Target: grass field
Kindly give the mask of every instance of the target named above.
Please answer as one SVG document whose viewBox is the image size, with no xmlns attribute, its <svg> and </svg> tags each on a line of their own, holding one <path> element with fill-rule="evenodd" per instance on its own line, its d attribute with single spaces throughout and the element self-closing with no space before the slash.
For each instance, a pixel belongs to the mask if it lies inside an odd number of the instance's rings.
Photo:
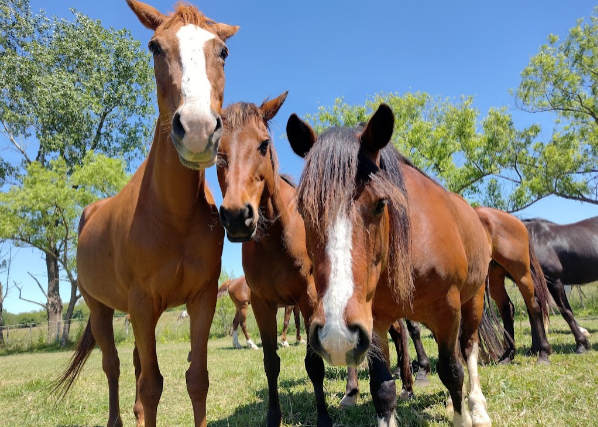
<svg viewBox="0 0 598 427">
<path fill-rule="evenodd" d="M 598 417 L 598 346 L 594 344 L 591 351 L 583 355 L 573 355 L 574 341 L 567 326 L 559 316 L 552 316 L 549 338 L 554 350 L 551 366 L 537 366 L 534 358 L 523 356 L 530 344 L 528 319 L 516 321 L 518 352 L 514 364 L 507 366 L 487 366 L 480 369 L 483 390 L 488 402 L 488 409 L 494 426 L 594 426 Z M 15 354 L 0 357 L 0 426 L 104 426 L 107 418 L 107 385 L 101 366 L 101 353 L 97 350 L 92 354 L 79 379 L 65 400 L 58 405 L 48 394 L 49 383 L 64 369 L 72 352 L 55 352 Z M 261 351 L 233 349 L 229 337 L 210 340 L 209 348 L 210 391 L 208 397 L 208 425 L 217 427 L 234 426 L 265 426 L 267 391 Z M 185 388 L 184 373 L 187 368 L 188 342 L 167 342 L 158 344 L 158 354 L 164 379 L 164 391 L 159 409 L 158 426 L 190 426 L 193 422 L 191 405 Z M 293 346 L 279 349 L 281 360 L 280 390 L 284 426 L 314 426 L 316 419 L 315 403 L 311 385 L 303 368 L 304 346 Z M 360 371 L 361 397 L 356 407 L 341 411 L 336 407 L 344 392 L 346 375 L 345 369 L 328 367 L 325 384 L 329 409 L 337 427 L 375 426 L 375 418 L 366 370 Z M 397 411 L 401 426 L 451 426 L 444 405 L 447 394 L 434 371 L 431 376 L 432 386 L 415 389 L 416 397 L 410 401 L 398 403 Z M 132 407 L 134 400 L 134 374 L 132 364 L 132 343 L 125 341 L 118 345 L 121 362 L 121 410 L 125 425 L 135 425 Z M 579 318 L 580 323 L 598 338 L 598 317 Z M 437 352 L 433 341 L 426 330 L 424 343 L 434 365 Z"/>
</svg>

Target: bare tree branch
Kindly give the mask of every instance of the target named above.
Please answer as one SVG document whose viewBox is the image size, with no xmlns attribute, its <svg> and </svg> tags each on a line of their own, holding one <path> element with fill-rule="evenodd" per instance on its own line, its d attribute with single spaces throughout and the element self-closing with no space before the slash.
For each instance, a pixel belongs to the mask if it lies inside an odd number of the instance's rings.
<svg viewBox="0 0 598 427">
<path fill-rule="evenodd" d="M 34 275 L 29 272 L 27 273 L 34 279 L 37 284 L 39 288 L 42 292 L 46 298 L 47 300 L 48 298 L 48 296 L 46 292 L 39 281 Z"/>
<path fill-rule="evenodd" d="M 26 162 L 29 164 L 33 163 L 32 162 L 25 151 L 19 144 L 15 139 L 4 121 L 1 121 L 2 124 L 4 129 L 4 132 L 0 132 L 1 133 L 8 139 L 25 158 Z"/>
<path fill-rule="evenodd" d="M 14 281 L 14 285 L 19 291 L 19 299 L 30 303 L 38 305 L 47 310 L 47 305 L 43 304 L 39 302 L 27 299 L 22 297 L 22 287 L 18 287 L 20 286 L 15 282 Z"/>
</svg>

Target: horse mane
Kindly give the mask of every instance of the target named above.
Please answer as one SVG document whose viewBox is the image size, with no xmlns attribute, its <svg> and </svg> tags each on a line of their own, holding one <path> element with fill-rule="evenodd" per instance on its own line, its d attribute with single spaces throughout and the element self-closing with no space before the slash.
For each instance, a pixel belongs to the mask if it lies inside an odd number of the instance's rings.
<svg viewBox="0 0 598 427">
<path fill-rule="evenodd" d="M 288 174 L 279 174 L 280 178 L 288 184 L 295 189 L 297 189 L 297 185 L 292 177 Z"/>
<path fill-rule="evenodd" d="M 166 30 L 178 23 L 182 23 L 184 25 L 190 24 L 202 27 L 214 25 L 216 22 L 204 15 L 196 6 L 180 1 L 175 6 L 175 11 L 168 15 L 168 19 L 164 22 L 163 26 Z"/>
<path fill-rule="evenodd" d="M 238 102 L 228 106 L 223 110 L 221 115 L 222 117 L 224 128 L 227 130 L 231 130 L 241 128 L 251 120 L 255 120 L 265 124 L 269 132 L 270 130 L 269 123 L 265 122 L 263 115 L 259 108 L 256 104 L 244 102 Z M 267 97 L 264 102 L 268 101 Z"/>
<path fill-rule="evenodd" d="M 521 220 L 522 222 L 527 223 L 532 223 L 534 222 L 552 224 L 557 224 L 552 221 L 543 218 L 535 217 L 534 218 L 522 219 Z"/>
<path fill-rule="evenodd" d="M 360 152 L 359 135 L 360 128 L 347 128 L 333 127 L 323 132 L 307 155 L 304 169 L 298 189 L 298 206 L 304 215 L 304 219 L 316 228 L 321 234 L 334 221 L 339 213 L 350 205 L 357 189 L 357 182 L 369 182 L 376 191 L 387 196 L 389 201 L 390 239 L 389 258 L 387 264 L 392 289 L 401 302 L 412 301 L 413 286 L 412 275 L 410 226 L 407 197 L 401 166 L 403 158 L 391 144 L 381 151 L 381 163 L 380 168 Z"/>
</svg>

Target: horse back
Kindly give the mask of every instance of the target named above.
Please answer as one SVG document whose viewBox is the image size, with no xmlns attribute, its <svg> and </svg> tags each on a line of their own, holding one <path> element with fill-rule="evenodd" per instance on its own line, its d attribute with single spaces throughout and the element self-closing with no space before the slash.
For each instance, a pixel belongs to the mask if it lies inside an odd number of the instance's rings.
<svg viewBox="0 0 598 427">
<path fill-rule="evenodd" d="M 425 288 L 438 295 L 445 294 L 439 288 L 443 287 L 456 286 L 460 292 L 462 303 L 474 296 L 485 279 L 490 258 L 490 242 L 474 210 L 459 196 L 449 192 L 418 171 L 408 166 L 403 166 L 406 187 L 408 195 L 412 235 L 412 259 L 414 267 L 415 297 Z"/>
</svg>

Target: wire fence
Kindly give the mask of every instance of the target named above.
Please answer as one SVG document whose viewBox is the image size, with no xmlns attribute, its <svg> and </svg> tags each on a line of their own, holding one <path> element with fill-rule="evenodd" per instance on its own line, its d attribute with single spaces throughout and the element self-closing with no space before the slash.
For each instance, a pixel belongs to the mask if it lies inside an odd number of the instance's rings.
<svg viewBox="0 0 598 427">
<path fill-rule="evenodd" d="M 60 345 L 64 326 L 63 322 L 38 322 L 15 325 L 6 325 L 1 327 L 4 343 L 4 349 L 11 351 L 26 351 L 46 348 Z M 190 328 L 189 317 L 183 316 L 181 310 L 164 312 L 156 325 L 156 339 L 157 343 L 188 341 L 190 336 Z M 221 299 L 218 304 L 210 330 L 210 337 L 220 337 L 228 335 L 232 328 L 235 309 L 229 298 Z M 135 342 L 131 324 L 124 315 L 113 317 L 113 326 L 115 341 L 118 343 Z M 68 342 L 72 343 L 77 342 L 85 330 L 88 319 L 84 318 L 71 319 Z M 259 330 L 253 314 L 250 309 L 247 319 L 247 329 L 253 340 L 259 339 Z M 277 320 L 278 328 L 282 330 L 284 310 L 279 310 Z M 291 338 L 295 332 L 294 322 L 291 320 L 288 333 Z M 301 326 L 304 334 L 304 325 Z"/>
</svg>

